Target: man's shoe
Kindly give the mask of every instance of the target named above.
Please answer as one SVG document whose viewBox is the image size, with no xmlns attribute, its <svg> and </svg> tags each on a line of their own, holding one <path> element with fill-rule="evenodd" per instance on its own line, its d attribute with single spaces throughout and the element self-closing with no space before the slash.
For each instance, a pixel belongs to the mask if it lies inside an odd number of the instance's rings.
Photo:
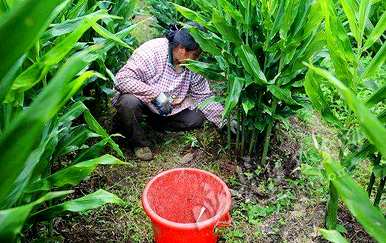
<svg viewBox="0 0 386 243">
<path fill-rule="evenodd" d="M 149 161 L 153 159 L 153 154 L 149 147 L 138 147 L 134 149 L 135 156 L 140 160 L 145 161 Z"/>
</svg>

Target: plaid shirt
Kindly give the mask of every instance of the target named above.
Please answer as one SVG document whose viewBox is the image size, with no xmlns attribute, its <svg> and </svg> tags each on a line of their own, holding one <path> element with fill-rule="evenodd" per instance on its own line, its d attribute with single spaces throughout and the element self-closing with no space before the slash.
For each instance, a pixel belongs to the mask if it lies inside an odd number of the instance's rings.
<svg viewBox="0 0 386 243">
<path fill-rule="evenodd" d="M 211 103 L 200 106 L 199 104 L 213 96 L 207 80 L 199 74 L 194 73 L 187 69 L 183 68 L 181 72 L 177 73 L 172 63 L 172 56 L 167 38 L 158 38 L 146 42 L 135 51 L 126 64 L 116 75 L 115 89 L 119 92 L 113 100 L 114 105 L 121 94 L 132 94 L 145 103 L 154 113 L 159 113 L 151 102 L 162 92 L 173 98 L 173 112 L 168 116 L 176 114 L 186 109 L 193 110 L 197 108 L 201 110 L 209 121 L 215 123 L 218 127 L 222 127 L 222 120 L 223 106 L 218 103 Z"/>
</svg>

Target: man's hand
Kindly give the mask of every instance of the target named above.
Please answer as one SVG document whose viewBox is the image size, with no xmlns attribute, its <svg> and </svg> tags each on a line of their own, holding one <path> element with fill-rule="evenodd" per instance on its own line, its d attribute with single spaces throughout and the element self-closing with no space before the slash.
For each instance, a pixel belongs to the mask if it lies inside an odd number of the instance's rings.
<svg viewBox="0 0 386 243">
<path fill-rule="evenodd" d="M 161 116 L 165 116 L 169 115 L 172 111 L 173 107 L 172 106 L 172 99 L 166 95 L 162 92 L 152 103 L 153 103 L 159 112 L 159 113 Z"/>
</svg>

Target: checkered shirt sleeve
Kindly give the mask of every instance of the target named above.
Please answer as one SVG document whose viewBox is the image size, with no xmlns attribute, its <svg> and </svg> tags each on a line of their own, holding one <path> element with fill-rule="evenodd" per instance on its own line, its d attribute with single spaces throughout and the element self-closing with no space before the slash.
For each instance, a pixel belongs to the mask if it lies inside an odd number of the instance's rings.
<svg viewBox="0 0 386 243">
<path fill-rule="evenodd" d="M 222 115 L 224 108 L 220 103 L 216 102 L 210 102 L 207 104 L 203 104 L 206 100 L 214 96 L 210 89 L 208 80 L 201 76 L 202 75 L 195 74 L 192 79 L 189 88 L 189 92 L 195 104 L 192 108 L 199 108 L 204 114 L 207 119 L 212 122 L 218 127 L 220 128 L 223 126 L 222 121 Z"/>
<path fill-rule="evenodd" d="M 152 79 L 156 74 L 156 61 L 151 55 L 147 55 L 139 50 L 135 52 L 130 58 L 124 67 L 116 74 L 116 78 L 115 89 L 121 94 L 126 94 L 126 93 L 135 95 L 138 98 L 145 103 L 149 103 L 153 100 L 159 95 L 159 91 L 154 88 L 155 87 L 150 85 L 146 82 Z"/>
</svg>

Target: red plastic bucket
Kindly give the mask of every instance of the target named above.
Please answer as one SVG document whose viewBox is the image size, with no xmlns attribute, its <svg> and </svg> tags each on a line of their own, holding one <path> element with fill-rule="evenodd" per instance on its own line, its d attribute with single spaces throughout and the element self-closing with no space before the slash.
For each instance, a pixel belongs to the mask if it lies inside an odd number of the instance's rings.
<svg viewBox="0 0 386 243">
<path fill-rule="evenodd" d="M 212 243 L 217 242 L 218 236 L 215 232 L 215 228 L 229 226 L 231 222 L 231 218 L 229 214 L 231 203 L 231 196 L 228 188 L 222 180 L 213 174 L 202 170 L 190 168 L 181 168 L 163 172 L 152 179 L 147 185 L 142 196 L 142 203 L 146 213 L 152 221 L 155 242 L 160 243 Z"/>
</svg>

